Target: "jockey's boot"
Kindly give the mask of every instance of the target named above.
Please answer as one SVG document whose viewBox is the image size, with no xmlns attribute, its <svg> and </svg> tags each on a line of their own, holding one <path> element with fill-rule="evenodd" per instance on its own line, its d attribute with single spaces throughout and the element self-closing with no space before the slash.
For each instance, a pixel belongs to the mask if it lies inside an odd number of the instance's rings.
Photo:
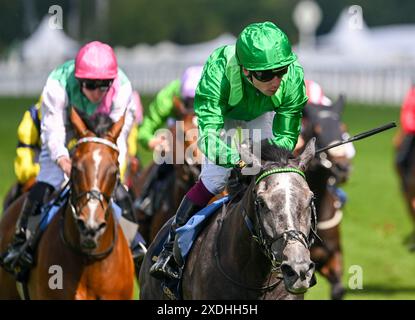
<svg viewBox="0 0 415 320">
<path fill-rule="evenodd" d="M 46 198 L 53 192 L 54 188 L 49 184 L 42 182 L 37 182 L 31 189 L 26 199 L 16 225 L 15 235 L 10 244 L 8 250 L 2 258 L 2 264 L 6 271 L 14 273 L 29 269 L 34 264 L 32 248 L 29 246 L 32 239 L 36 237 L 37 226 L 28 224 L 29 218 L 40 213 L 40 210 Z"/>
<path fill-rule="evenodd" d="M 133 239 L 130 244 L 130 247 L 134 262 L 136 270 L 139 270 L 142 262 L 147 251 L 145 244 L 145 241 L 141 235 L 138 230 L 138 225 L 133 206 L 133 202 L 128 192 L 121 182 L 119 182 L 115 194 L 116 202 L 120 207 L 122 211 L 122 217 L 129 221 L 133 224 L 135 224 L 135 228 L 136 232 Z"/>
<path fill-rule="evenodd" d="M 168 278 L 175 279 L 180 279 L 180 271 L 179 267 L 176 262 L 173 255 L 173 249 L 176 233 L 176 229 L 182 226 L 197 212 L 203 207 L 197 205 L 190 200 L 187 195 L 183 199 L 176 213 L 176 215 L 171 225 L 168 239 L 166 241 L 163 246 L 163 249 L 160 253 L 157 260 L 150 269 L 150 274 L 154 277 L 160 279 Z"/>
</svg>

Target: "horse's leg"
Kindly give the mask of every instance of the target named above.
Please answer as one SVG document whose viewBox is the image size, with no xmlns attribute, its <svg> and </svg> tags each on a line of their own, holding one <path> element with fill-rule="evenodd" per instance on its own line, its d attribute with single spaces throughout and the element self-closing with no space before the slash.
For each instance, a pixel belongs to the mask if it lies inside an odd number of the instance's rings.
<svg viewBox="0 0 415 320">
<path fill-rule="evenodd" d="M 413 160 L 414 156 L 414 150 L 412 150 L 410 155 L 406 157 L 411 160 L 409 164 L 409 168 L 404 166 L 403 163 L 405 161 L 396 161 L 395 166 L 396 172 L 400 179 L 401 183 L 401 188 L 403 192 L 409 215 L 410 215 L 413 225 L 413 231 L 409 238 L 409 245 L 413 242 L 415 242 L 415 181 L 415 165 Z M 402 144 L 400 144 L 398 149 L 402 148 Z M 412 245 L 415 250 L 415 244 Z"/>
<path fill-rule="evenodd" d="M 337 225 L 326 230 L 320 230 L 319 235 L 323 241 L 323 245 L 313 248 L 312 252 L 313 260 L 318 267 L 320 273 L 329 281 L 331 288 L 331 299 L 337 300 L 342 299 L 345 292 L 342 282 L 343 268 L 342 255 L 340 241 L 340 226 Z M 320 221 L 327 221 L 334 217 L 336 212 L 334 202 L 335 200 L 331 194 L 326 191 L 324 192 L 318 211 Z"/>
<path fill-rule="evenodd" d="M 404 189 L 404 197 L 407 208 L 410 218 L 412 222 L 412 230 L 409 235 L 405 238 L 404 242 L 410 251 L 414 251 L 415 249 L 415 196 L 413 192 L 405 191 Z"/>
<path fill-rule="evenodd" d="M 415 192 L 407 192 L 405 195 L 406 202 L 408 207 L 408 211 L 410 214 L 410 216 L 414 226 L 415 226 Z M 415 185 L 413 187 L 415 190 Z"/>
<path fill-rule="evenodd" d="M 332 285 L 331 290 L 331 299 L 336 300 L 341 300 L 343 297 L 345 293 L 345 289 L 342 282 L 343 269 L 343 265 L 342 252 L 339 250 L 334 253 L 328 263 L 329 264 L 332 271 L 334 281 L 330 284 Z"/>
</svg>

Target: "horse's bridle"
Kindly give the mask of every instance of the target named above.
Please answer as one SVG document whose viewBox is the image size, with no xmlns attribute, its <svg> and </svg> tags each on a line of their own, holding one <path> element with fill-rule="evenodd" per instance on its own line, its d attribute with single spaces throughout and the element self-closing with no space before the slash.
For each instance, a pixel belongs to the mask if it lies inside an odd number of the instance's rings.
<svg viewBox="0 0 415 320">
<path fill-rule="evenodd" d="M 243 215 L 245 223 L 251 234 L 253 239 L 258 243 L 263 253 L 270 261 L 272 265 L 272 272 L 281 272 L 281 262 L 277 258 L 271 247 L 273 243 L 283 239 L 285 245 L 290 240 L 298 241 L 309 250 L 316 238 L 321 240 L 317 234 L 317 219 L 316 210 L 313 197 L 310 202 L 311 216 L 311 228 L 310 233 L 307 237 L 302 231 L 296 230 L 288 230 L 284 232 L 275 239 L 269 239 L 264 235 L 263 228 L 260 222 L 260 205 L 257 199 L 255 199 L 255 214 L 257 223 L 253 223 L 247 213 L 245 207 L 243 210 Z M 295 168 L 273 168 L 275 169 L 270 169 L 262 173 L 255 181 L 256 185 L 265 178 L 271 175 L 281 173 L 289 173 L 291 172 L 296 173 L 306 179 L 304 172 Z"/>
<path fill-rule="evenodd" d="M 107 203 L 107 207 L 105 210 L 105 221 L 108 218 L 112 204 L 115 188 L 110 196 L 109 196 L 96 189 L 89 190 L 76 195 L 72 192 L 73 188 L 70 188 L 70 196 L 68 202 L 70 206 L 72 215 L 75 220 L 76 221 L 79 216 L 79 212 L 76 205 L 83 197 L 86 197 L 86 203 L 79 209 L 81 210 L 89 201 L 94 199 L 99 201 L 100 204 L 103 209 L 105 208 L 103 201 L 104 199 Z M 76 253 L 91 259 L 101 260 L 110 254 L 114 248 L 115 244 L 117 240 L 116 223 L 113 224 L 113 239 L 110 246 L 102 252 L 94 253 L 86 253 L 70 243 L 66 238 L 63 231 L 64 229 L 64 217 L 65 209 L 63 215 L 62 213 L 60 236 L 64 244 Z M 120 152 L 116 144 L 106 139 L 97 137 L 84 137 L 76 142 L 75 148 L 79 145 L 85 143 L 96 143 L 103 144 L 118 152 Z"/>
<path fill-rule="evenodd" d="M 281 266 L 282 262 L 278 261 L 271 248 L 272 243 L 282 238 L 287 242 L 292 239 L 300 242 L 308 249 L 310 248 L 315 238 L 320 239 L 316 232 L 317 219 L 315 206 L 312 198 L 310 205 L 312 213 L 311 230 L 308 238 L 303 232 L 296 230 L 288 230 L 281 234 L 277 239 L 270 241 L 264 237 L 264 233 L 259 222 L 260 214 L 257 200 L 255 200 L 255 215 L 258 223 L 254 224 L 248 215 L 245 208 L 243 206 L 243 217 L 246 225 L 254 241 L 258 243 L 264 255 L 268 258 L 272 265 L 271 272 L 276 274 L 278 279 L 274 282 L 268 285 L 261 287 L 250 286 L 242 283 L 234 279 L 226 273 L 221 264 L 218 243 L 218 239 L 216 239 L 215 258 L 217 267 L 222 274 L 226 278 L 231 282 L 238 286 L 249 290 L 258 291 L 267 291 L 271 290 L 280 283 L 282 277 Z M 255 184 L 257 184 L 266 177 L 273 174 L 292 172 L 299 174 L 305 179 L 305 173 L 295 168 L 274 168 L 264 172 L 255 180 Z M 223 219 L 218 220 L 219 225 L 218 238 L 219 238 L 222 230 L 221 226 L 222 226 Z M 239 191 L 228 203 L 228 205 L 239 195 Z M 244 190 L 242 188 L 240 192 Z"/>
</svg>

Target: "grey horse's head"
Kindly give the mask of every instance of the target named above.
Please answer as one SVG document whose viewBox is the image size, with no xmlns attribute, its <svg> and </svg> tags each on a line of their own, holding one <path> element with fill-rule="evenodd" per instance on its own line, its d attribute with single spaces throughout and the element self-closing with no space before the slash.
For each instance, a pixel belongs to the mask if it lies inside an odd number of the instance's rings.
<svg viewBox="0 0 415 320">
<path fill-rule="evenodd" d="M 294 158 L 289 151 L 273 146 L 263 144 L 260 159 L 251 154 L 248 146 L 242 145 L 240 150 L 242 159 L 246 159 L 254 166 L 260 167 L 260 173 L 255 176 L 252 199 L 255 204 L 255 229 L 262 234 L 265 254 L 275 260 L 280 266 L 286 288 L 289 292 L 297 294 L 303 293 L 310 287 L 315 284 L 314 272 L 315 266 L 311 260 L 309 251 L 313 221 L 312 206 L 313 194 L 310 190 L 303 174 L 315 154 L 315 140 L 313 137 L 298 157 Z"/>
</svg>

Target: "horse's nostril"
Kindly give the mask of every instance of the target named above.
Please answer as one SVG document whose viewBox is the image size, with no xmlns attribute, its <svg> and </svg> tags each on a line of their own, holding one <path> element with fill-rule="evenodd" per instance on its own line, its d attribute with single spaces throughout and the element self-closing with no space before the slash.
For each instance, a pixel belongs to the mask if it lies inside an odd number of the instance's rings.
<svg viewBox="0 0 415 320">
<path fill-rule="evenodd" d="M 106 228 L 107 223 L 106 222 L 102 222 L 97 229 L 97 232 L 102 230 Z"/>
<path fill-rule="evenodd" d="M 80 231 L 84 231 L 86 228 L 85 222 L 81 219 L 77 219 L 77 224 Z"/>
<path fill-rule="evenodd" d="M 283 264 L 281 267 L 281 270 L 284 275 L 289 278 L 296 276 L 296 272 L 292 269 L 292 267 L 287 264 Z"/>
<path fill-rule="evenodd" d="M 312 261 L 309 265 L 309 270 L 313 270 L 315 267 L 315 265 Z"/>
</svg>

